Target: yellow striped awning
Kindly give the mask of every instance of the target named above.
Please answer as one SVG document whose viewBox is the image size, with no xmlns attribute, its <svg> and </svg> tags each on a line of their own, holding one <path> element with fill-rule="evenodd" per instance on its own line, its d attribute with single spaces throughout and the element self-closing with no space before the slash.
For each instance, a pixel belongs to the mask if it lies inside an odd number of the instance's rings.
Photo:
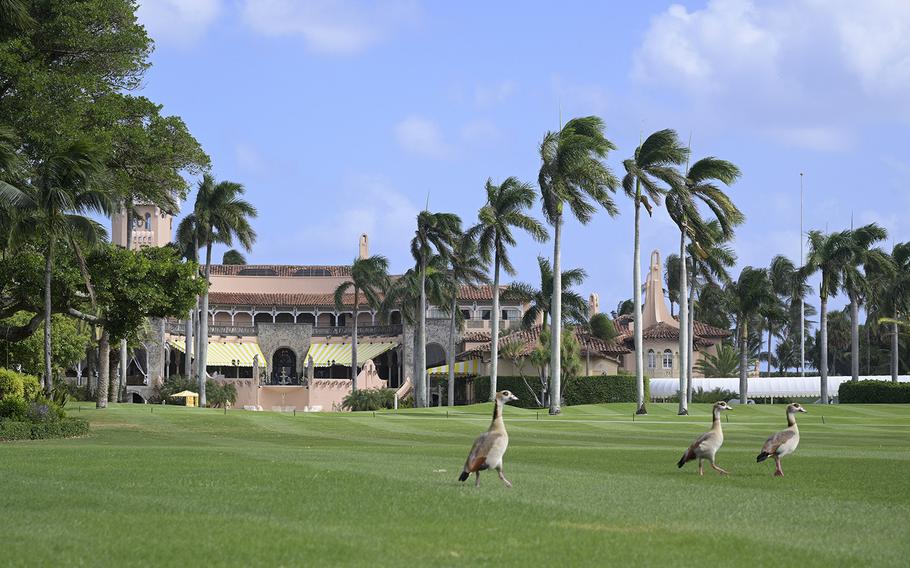
<svg viewBox="0 0 910 568">
<path fill-rule="evenodd" d="M 206 366 L 233 366 L 238 360 L 237 366 L 245 367 L 253 365 L 253 356 L 258 355 L 259 367 L 266 367 L 266 359 L 257 343 L 233 343 L 209 342 L 206 360 Z M 184 340 L 169 340 L 170 345 L 181 352 L 185 352 Z"/>
<path fill-rule="evenodd" d="M 303 362 L 304 367 L 309 364 L 309 358 L 312 357 L 316 367 L 327 367 L 332 365 L 333 360 L 335 365 L 352 366 L 352 343 L 312 343 Z M 389 350 L 397 347 L 398 343 L 388 342 L 358 342 L 358 366 L 363 362 L 369 359 L 374 359 Z"/>
<path fill-rule="evenodd" d="M 456 362 L 454 366 L 455 375 L 478 375 L 480 372 L 480 360 L 475 359 L 464 361 Z M 427 374 L 432 375 L 448 375 L 449 371 L 448 364 L 427 369 Z"/>
</svg>

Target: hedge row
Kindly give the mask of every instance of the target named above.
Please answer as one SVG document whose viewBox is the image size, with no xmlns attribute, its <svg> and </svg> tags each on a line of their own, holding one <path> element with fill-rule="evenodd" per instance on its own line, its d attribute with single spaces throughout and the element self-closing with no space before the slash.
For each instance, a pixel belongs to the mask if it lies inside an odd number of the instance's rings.
<svg viewBox="0 0 910 568">
<path fill-rule="evenodd" d="M 43 422 L 28 422 L 8 420 L 0 420 L 0 440 L 4 441 L 15 440 L 66 438 L 77 437 L 86 435 L 90 429 L 87 420 L 76 418 L 65 418 L 60 420 Z"/>
<path fill-rule="evenodd" d="M 567 406 L 621 402 L 637 402 L 636 378 L 631 375 L 598 375 L 600 376 L 575 377 L 563 382 L 562 393 L 563 402 Z M 521 377 L 507 376 L 499 376 L 496 387 L 500 390 L 509 390 L 520 399 L 510 404 L 524 408 L 536 408 L 535 396 L 527 387 L 536 388 L 540 382 L 534 377 L 527 379 L 527 385 Z M 476 402 L 485 401 L 490 389 L 490 377 L 479 377 L 474 379 L 474 390 Z M 645 377 L 645 401 L 649 400 L 649 380 Z"/>
<path fill-rule="evenodd" d="M 869 380 L 854 382 L 850 381 L 842 383 L 839 388 L 838 399 L 839 403 L 910 403 L 910 383 L 896 383 L 887 381 Z"/>
</svg>

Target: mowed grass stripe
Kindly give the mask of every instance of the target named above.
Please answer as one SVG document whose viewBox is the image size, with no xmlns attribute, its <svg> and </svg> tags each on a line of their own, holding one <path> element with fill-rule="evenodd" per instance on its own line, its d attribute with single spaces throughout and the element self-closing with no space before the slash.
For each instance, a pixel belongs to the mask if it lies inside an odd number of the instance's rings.
<svg viewBox="0 0 910 568">
<path fill-rule="evenodd" d="M 711 473 L 700 479 L 691 465 L 680 471 L 674 465 L 685 446 L 709 425 L 708 407 L 696 404 L 690 417 L 675 417 L 675 405 L 653 405 L 650 416 L 626 422 L 598 420 L 623 416 L 631 404 L 568 408 L 563 417 L 537 419 L 534 411 L 510 408 L 505 412 L 511 440 L 505 468 L 516 487 L 506 491 L 493 473 L 484 474 L 481 489 L 455 481 L 472 439 L 486 427 L 488 404 L 445 415 L 445 409 L 401 411 L 397 414 L 291 415 L 167 408 L 124 405 L 101 412 L 83 411 L 96 427 L 86 439 L 0 444 L 0 547 L 9 565 L 143 565 L 147 564 L 282 565 L 316 564 L 391 565 L 525 564 L 555 561 L 572 565 L 649 564 L 701 565 L 709 561 L 732 565 L 902 565 L 909 550 L 904 537 L 910 513 L 905 467 L 910 451 L 904 429 L 910 424 L 910 412 L 900 407 L 810 407 L 810 417 L 821 410 L 833 420 L 824 425 L 801 420 L 802 448 L 785 462 L 786 478 L 772 479 L 769 465 L 753 463 L 763 439 L 783 425 L 783 406 L 737 408 L 718 461 L 734 474 L 725 479 Z"/>
</svg>

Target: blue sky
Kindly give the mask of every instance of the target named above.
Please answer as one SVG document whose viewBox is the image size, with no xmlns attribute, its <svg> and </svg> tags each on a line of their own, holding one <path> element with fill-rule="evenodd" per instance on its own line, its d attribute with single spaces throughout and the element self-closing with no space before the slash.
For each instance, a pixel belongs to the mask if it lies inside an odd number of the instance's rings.
<svg viewBox="0 0 910 568">
<path fill-rule="evenodd" d="M 355 256 L 357 233 L 369 232 L 372 252 L 387 255 L 397 273 L 409 267 L 408 246 L 417 212 L 429 198 L 430 209 L 455 212 L 472 222 L 482 202 L 484 181 L 514 175 L 533 183 L 539 166 L 537 146 L 544 133 L 570 117 L 597 113 L 607 122 L 607 136 L 619 147 L 608 160 L 616 174 L 643 133 L 669 127 L 692 139 L 693 157 L 716 155 L 740 165 L 744 177 L 729 191 L 748 218 L 734 242 L 741 265 L 766 265 L 778 252 L 799 259 L 799 172 L 805 172 L 805 227 L 834 230 L 874 221 L 886 227 L 895 241 L 910 241 L 910 153 L 906 142 L 910 115 L 910 1 L 868 0 L 860 10 L 855 2 L 836 0 L 717 0 L 682 2 L 469 2 L 234 0 L 141 0 L 140 18 L 157 44 L 142 93 L 183 118 L 211 156 L 215 177 L 242 182 L 260 214 L 254 225 L 260 236 L 248 260 L 258 263 L 345 263 Z M 590 275 L 581 292 L 599 292 L 604 310 L 631 296 L 632 216 L 626 197 L 616 194 L 620 216 L 598 215 L 587 227 L 569 221 L 563 245 L 564 267 L 584 267 Z M 642 224 L 642 259 L 655 247 L 665 255 L 678 248 L 678 234 L 662 209 Z M 553 248 L 523 238 L 512 255 L 522 281 L 537 282 L 536 255 L 550 256 Z"/>
</svg>

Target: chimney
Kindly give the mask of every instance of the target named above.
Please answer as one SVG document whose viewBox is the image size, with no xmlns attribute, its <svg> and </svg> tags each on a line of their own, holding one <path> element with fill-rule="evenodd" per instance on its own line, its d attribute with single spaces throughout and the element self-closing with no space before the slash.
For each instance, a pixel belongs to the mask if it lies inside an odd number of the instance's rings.
<svg viewBox="0 0 910 568">
<path fill-rule="evenodd" d="M 359 259 L 365 259 L 369 257 L 369 248 L 368 235 L 365 233 L 360 235 L 359 240 Z"/>
</svg>

